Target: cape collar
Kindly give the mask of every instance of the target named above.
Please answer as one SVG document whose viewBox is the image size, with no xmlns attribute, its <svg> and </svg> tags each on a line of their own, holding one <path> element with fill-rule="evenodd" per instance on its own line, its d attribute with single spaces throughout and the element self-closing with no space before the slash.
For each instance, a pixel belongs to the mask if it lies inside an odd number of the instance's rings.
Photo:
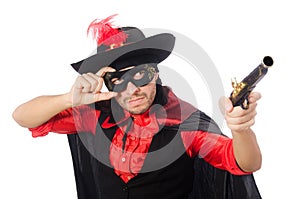
<svg viewBox="0 0 300 199">
<path fill-rule="evenodd" d="M 161 126 L 171 126 L 180 124 L 183 121 L 188 118 L 191 114 L 197 110 L 194 106 L 182 100 L 174 94 L 170 88 L 164 87 L 168 94 L 168 102 L 163 106 L 156 104 L 152 105 L 147 111 L 142 114 L 136 115 L 131 114 L 127 111 L 123 109 L 124 117 L 119 120 L 113 123 L 110 116 L 107 117 L 102 124 L 102 128 L 109 128 L 113 127 L 117 125 L 119 126 L 123 126 L 127 124 L 129 119 L 133 119 L 134 123 L 140 126 L 147 126 L 150 122 L 154 122 Z"/>
</svg>

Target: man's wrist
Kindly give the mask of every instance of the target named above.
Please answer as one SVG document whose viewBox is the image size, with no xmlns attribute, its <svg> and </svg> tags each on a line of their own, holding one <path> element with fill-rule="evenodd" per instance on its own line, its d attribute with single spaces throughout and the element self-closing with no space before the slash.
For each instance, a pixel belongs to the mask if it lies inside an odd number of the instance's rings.
<svg viewBox="0 0 300 199">
<path fill-rule="evenodd" d="M 254 133 L 251 128 L 246 128 L 248 129 L 238 130 L 232 130 L 231 132 L 233 136 L 239 135 L 237 136 L 246 135 L 253 134 Z"/>
<path fill-rule="evenodd" d="M 72 95 L 69 94 L 71 93 L 65 93 L 67 94 L 62 94 L 61 96 L 63 103 L 67 110 L 67 108 L 72 108 L 73 106 L 73 99 Z"/>
</svg>

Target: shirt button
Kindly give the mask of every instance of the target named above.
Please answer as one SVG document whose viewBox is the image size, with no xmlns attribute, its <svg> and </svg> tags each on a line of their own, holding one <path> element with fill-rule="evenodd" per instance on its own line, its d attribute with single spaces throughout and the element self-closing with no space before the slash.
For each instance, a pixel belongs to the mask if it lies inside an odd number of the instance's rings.
<svg viewBox="0 0 300 199">
<path fill-rule="evenodd" d="M 135 140 L 136 138 L 135 137 L 131 137 L 131 140 Z"/>
<path fill-rule="evenodd" d="M 125 156 L 124 158 L 123 156 L 121 159 L 122 162 L 125 162 L 126 160 Z"/>
</svg>

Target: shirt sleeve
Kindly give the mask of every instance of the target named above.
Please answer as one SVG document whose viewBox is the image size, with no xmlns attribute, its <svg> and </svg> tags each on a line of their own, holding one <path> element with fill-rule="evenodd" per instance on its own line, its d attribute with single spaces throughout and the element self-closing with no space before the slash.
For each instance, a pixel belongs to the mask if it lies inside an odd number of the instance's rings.
<svg viewBox="0 0 300 199">
<path fill-rule="evenodd" d="M 217 168 L 224 170 L 226 170 L 235 175 L 245 175 L 251 173 L 241 170 L 236 161 L 234 156 L 232 139 L 218 134 L 201 131 L 190 131 L 188 132 L 182 132 L 181 134 L 186 150 L 187 154 L 191 157 L 195 157 L 197 155 L 204 159 L 207 162 Z"/>
<path fill-rule="evenodd" d="M 29 132 L 30 130 L 32 134 L 32 137 L 39 137 L 48 135 L 50 131 L 51 132 L 62 134 L 71 134 L 79 132 L 90 132 L 94 134 L 95 134 L 95 130 L 99 115 L 100 115 L 100 111 L 93 109 L 86 105 L 84 106 L 83 106 L 67 109 L 59 113 L 43 124 L 39 126 L 33 128 L 29 128 Z"/>
</svg>

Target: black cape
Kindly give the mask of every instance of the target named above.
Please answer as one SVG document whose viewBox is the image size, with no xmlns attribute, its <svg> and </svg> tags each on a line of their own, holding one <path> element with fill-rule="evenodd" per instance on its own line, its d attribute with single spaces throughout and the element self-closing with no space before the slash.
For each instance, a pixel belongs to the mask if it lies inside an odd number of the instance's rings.
<svg viewBox="0 0 300 199">
<path fill-rule="evenodd" d="M 202 159 L 197 157 L 194 163 L 194 168 L 195 172 L 193 189 L 189 196 L 189 199 L 260 199 L 261 197 L 254 178 L 253 174 L 238 176 L 229 173 L 229 172 L 215 168 Z M 68 140 L 72 155 L 75 178 L 77 190 L 78 199 L 99 199 L 99 189 L 97 188 L 102 181 L 98 179 L 94 179 L 94 167 L 91 160 L 92 156 L 84 146 L 78 134 L 68 134 Z M 200 121 L 198 129 L 214 133 L 222 134 L 216 123 L 206 115 L 199 110 L 200 114 L 194 114 L 190 117 L 190 121 L 196 120 Z M 181 127 L 182 129 L 188 128 L 189 125 Z"/>
</svg>

